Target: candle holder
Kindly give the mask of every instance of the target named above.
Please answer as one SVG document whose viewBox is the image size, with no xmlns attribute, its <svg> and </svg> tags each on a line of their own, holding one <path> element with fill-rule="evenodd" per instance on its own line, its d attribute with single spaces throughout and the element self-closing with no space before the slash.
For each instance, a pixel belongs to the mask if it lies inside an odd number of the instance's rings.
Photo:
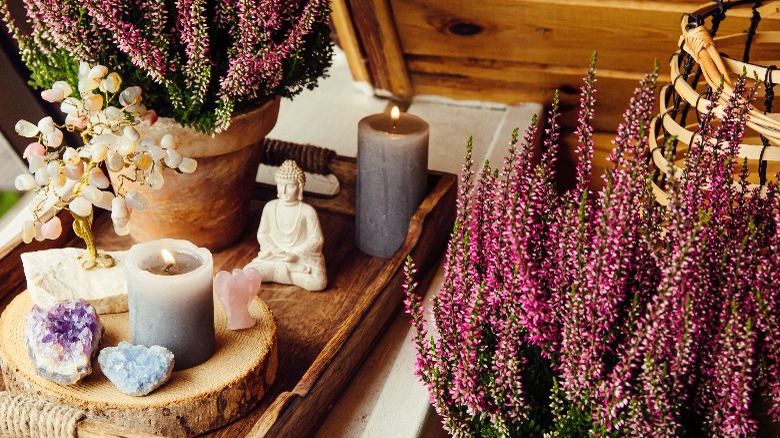
<svg viewBox="0 0 780 438">
<path fill-rule="evenodd" d="M 130 342 L 150 347 L 158 344 L 173 352 L 175 361 L 174 370 L 181 370 L 201 364 L 211 357 L 215 349 L 215 341 L 212 255 L 207 249 L 198 247 L 186 240 L 161 239 L 135 245 L 129 250 L 125 261 L 127 269 Z M 175 262 L 172 270 L 162 256 L 162 249 L 172 252 Z"/>
</svg>

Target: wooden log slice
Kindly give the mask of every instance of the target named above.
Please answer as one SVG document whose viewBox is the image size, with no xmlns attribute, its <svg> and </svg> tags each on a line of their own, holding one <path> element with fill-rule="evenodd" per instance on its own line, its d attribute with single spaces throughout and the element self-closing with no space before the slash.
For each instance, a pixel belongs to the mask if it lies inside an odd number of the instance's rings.
<svg viewBox="0 0 780 438">
<path fill-rule="evenodd" d="M 33 305 L 28 293 L 24 292 L 14 299 L 0 317 L 0 364 L 6 387 L 10 391 L 40 395 L 56 402 L 62 402 L 85 410 L 88 418 L 147 432 L 169 436 L 192 436 L 218 428 L 242 416 L 257 404 L 274 381 L 277 368 L 276 324 L 268 307 L 259 299 L 254 300 L 249 309 L 258 322 L 250 329 L 235 331 L 227 329 L 227 318 L 219 303 L 215 303 L 216 349 L 214 356 L 203 364 L 186 370 L 176 371 L 165 385 L 145 397 L 133 397 L 120 392 L 102 373 L 95 359 L 92 373 L 76 385 L 64 386 L 48 381 L 36 374 L 24 340 L 25 317 Z M 123 340 L 129 341 L 128 313 L 100 315 L 106 330 L 101 346 L 114 346 Z"/>
</svg>

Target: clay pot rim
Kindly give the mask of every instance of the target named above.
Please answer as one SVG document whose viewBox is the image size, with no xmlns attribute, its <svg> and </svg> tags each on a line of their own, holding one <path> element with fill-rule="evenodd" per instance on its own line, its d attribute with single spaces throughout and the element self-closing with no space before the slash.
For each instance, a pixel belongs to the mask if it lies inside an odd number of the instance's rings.
<svg viewBox="0 0 780 438">
<path fill-rule="evenodd" d="M 277 120 L 281 100 L 278 96 L 257 107 L 234 115 L 231 119 L 231 125 L 224 131 L 217 134 L 210 134 L 200 133 L 191 128 L 183 126 L 172 118 L 168 117 L 160 117 L 152 127 L 136 127 L 142 136 L 153 136 L 159 138 L 168 133 L 174 135 L 181 154 L 188 157 L 199 158 L 212 157 L 231 153 L 256 143 L 248 142 L 246 138 L 262 139 L 273 129 Z M 214 141 L 215 137 L 219 137 L 219 141 Z"/>
</svg>

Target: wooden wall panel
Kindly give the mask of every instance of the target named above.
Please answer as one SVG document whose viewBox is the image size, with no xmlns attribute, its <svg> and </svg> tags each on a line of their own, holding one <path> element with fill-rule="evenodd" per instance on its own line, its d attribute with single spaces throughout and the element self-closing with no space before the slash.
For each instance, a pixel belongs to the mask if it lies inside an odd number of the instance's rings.
<svg viewBox="0 0 780 438">
<path fill-rule="evenodd" d="M 571 66 L 579 66 L 586 62 L 590 53 L 597 49 L 601 55 L 601 65 L 606 68 L 636 71 L 643 69 L 666 47 L 667 53 L 672 50 L 679 34 L 679 21 L 682 11 L 693 8 L 692 4 L 679 4 L 678 11 L 638 9 L 633 10 L 620 6 L 621 2 L 600 2 L 594 5 L 555 1 L 541 3 L 533 1 L 495 0 L 480 2 L 457 0 L 393 0 L 393 10 L 405 54 L 462 57 Z M 457 35 L 458 26 L 466 23 L 478 26 L 482 30 L 472 35 Z"/>
<path fill-rule="evenodd" d="M 651 72 L 656 58 L 659 63 L 659 85 L 670 81 L 668 60 L 671 54 L 679 48 L 682 15 L 713 4 L 704 0 L 349 0 L 353 2 L 388 2 L 393 30 L 401 47 L 390 45 L 380 46 L 384 57 L 394 57 L 394 50 L 400 50 L 403 61 L 394 63 L 406 67 L 413 95 L 430 94 L 460 99 L 494 101 L 512 104 L 526 102 L 550 103 L 555 89 L 561 91 L 562 123 L 567 128 L 574 128 L 579 97 L 578 90 L 592 53 L 597 50 L 598 91 L 595 126 L 598 131 L 615 132 L 632 92 L 645 74 Z M 730 44 L 718 43 L 718 50 L 741 59 L 744 42 L 744 31 L 748 29 L 752 12 L 749 6 L 730 9 L 717 35 L 739 35 Z M 751 60 L 780 65 L 779 44 L 761 44 L 760 36 L 754 42 Z M 359 39 L 374 40 L 384 25 L 354 17 Z M 759 31 L 780 30 L 780 14 L 762 18 Z M 374 56 L 364 49 L 368 64 Z"/>
<path fill-rule="evenodd" d="M 358 82 L 368 82 L 370 78 L 366 65 L 362 57 L 360 45 L 352 20 L 348 5 L 345 0 L 334 0 L 331 2 L 332 12 L 331 17 L 333 25 L 338 35 L 339 39 L 338 43 L 345 52 L 353 79 Z"/>
<path fill-rule="evenodd" d="M 491 100 L 513 104 L 525 102 L 551 102 L 554 90 L 559 89 L 562 115 L 561 122 L 563 126 L 571 129 L 575 128 L 579 97 L 579 88 L 587 71 L 587 58 L 581 67 L 564 68 L 534 64 L 524 64 L 478 60 L 465 58 L 409 57 L 408 63 L 414 88 L 417 94 L 443 95 L 457 99 Z M 622 119 L 622 115 L 634 90 L 645 75 L 641 73 L 630 73 L 597 68 L 597 104 L 594 125 L 597 130 L 614 131 Z M 668 75 L 662 75 L 658 82 L 668 82 Z M 647 66 L 647 71 L 652 71 L 652 64 Z"/>
<path fill-rule="evenodd" d="M 590 53 L 599 51 L 601 68 L 629 71 L 645 71 L 655 58 L 666 58 L 675 50 L 680 33 L 680 19 L 683 13 L 694 10 L 699 2 L 667 1 L 636 1 L 500 0 L 480 1 L 458 0 L 392 0 L 391 4 L 404 54 L 455 57 L 465 57 L 575 67 L 585 64 Z M 730 16 L 721 24 L 721 32 L 741 32 L 747 28 L 749 20 Z"/>
</svg>

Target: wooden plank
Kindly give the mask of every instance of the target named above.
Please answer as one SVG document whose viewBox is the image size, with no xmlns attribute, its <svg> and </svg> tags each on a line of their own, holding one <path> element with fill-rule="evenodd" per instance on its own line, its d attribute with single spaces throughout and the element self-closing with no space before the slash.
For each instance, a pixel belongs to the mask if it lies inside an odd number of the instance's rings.
<svg viewBox="0 0 780 438">
<path fill-rule="evenodd" d="M 575 128 L 579 99 L 579 89 L 586 74 L 588 59 L 583 58 L 581 67 L 570 67 L 533 63 L 528 64 L 494 60 L 483 60 L 472 58 L 456 58 L 421 56 L 409 56 L 409 63 L 415 88 L 419 94 L 430 94 L 443 95 L 458 99 L 476 99 L 502 102 L 512 104 L 531 102 L 551 104 L 555 89 L 560 91 L 562 116 L 561 122 L 564 127 Z M 614 131 L 622 119 L 622 115 L 634 90 L 647 73 L 652 72 L 653 64 L 649 63 L 643 72 L 629 72 L 602 68 L 599 61 L 597 67 L 597 104 L 594 125 L 597 130 Z M 668 67 L 662 66 L 658 84 L 669 82 Z"/>
<path fill-rule="evenodd" d="M 583 66 L 589 54 L 598 50 L 601 68 L 633 72 L 643 72 L 659 57 L 663 63 L 677 47 L 682 13 L 696 9 L 700 2 L 596 0 L 585 1 L 493 0 L 482 2 L 462 0 L 391 0 L 397 27 L 405 55 L 420 55 L 486 59 L 576 67 Z M 729 16 L 721 25 L 721 33 L 738 33 L 748 28 L 749 18 L 737 17 L 736 10 L 733 17 Z M 778 29 L 780 21 L 775 16 L 762 21 L 760 30 Z M 772 53 L 773 47 L 753 53 L 753 59 L 772 59 L 761 52 Z"/>
<path fill-rule="evenodd" d="M 546 105 L 551 104 L 555 89 L 560 90 L 561 125 L 574 130 L 579 106 L 579 89 L 587 68 L 551 69 L 546 66 L 513 64 L 499 62 L 452 58 L 428 58 L 417 58 L 409 64 L 424 72 L 413 72 L 411 77 L 417 93 L 447 96 L 456 99 L 468 99 L 494 101 L 515 104 L 526 102 L 538 102 Z M 614 131 L 622 120 L 622 115 L 643 74 L 638 73 L 621 75 L 608 74 L 601 76 L 602 69 L 597 68 L 596 114 L 594 124 L 597 130 Z M 491 71 L 490 65 L 496 65 L 495 71 Z M 660 84 L 669 78 L 660 78 Z M 457 74 L 445 73 L 456 70 Z M 652 71 L 652 63 L 647 70 Z"/>
<path fill-rule="evenodd" d="M 537 63 L 526 63 L 488 59 L 416 55 L 407 55 L 407 61 L 411 72 L 420 73 L 472 77 L 476 78 L 537 84 L 542 79 L 551 75 L 563 77 L 575 77 L 580 78 L 585 75 L 592 52 L 580 55 L 580 65 L 572 66 Z M 597 68 L 598 78 L 624 79 L 637 82 L 644 78 L 646 73 L 652 71 L 654 64 L 652 60 L 645 65 L 643 70 L 639 71 L 614 70 L 605 68 L 601 65 L 601 57 L 598 53 Z M 661 73 L 659 80 L 668 82 L 670 78 L 668 64 L 660 66 L 667 71 Z"/>
<path fill-rule="evenodd" d="M 369 82 L 370 78 L 363 56 L 347 4 L 345 0 L 333 0 L 331 4 L 332 8 L 331 18 L 337 33 L 340 47 L 344 50 L 350 70 L 352 74 L 353 80 L 360 82 Z"/>
<path fill-rule="evenodd" d="M 434 94 L 460 99 L 490 100 L 513 104 L 527 101 L 549 103 L 554 89 L 562 90 L 563 124 L 571 128 L 576 117 L 577 91 L 592 51 L 599 52 L 599 101 L 595 125 L 598 130 L 610 131 L 616 128 L 631 93 L 640 79 L 651 70 L 655 59 L 661 63 L 660 83 L 669 82 L 667 60 L 669 55 L 678 49 L 682 14 L 700 9 L 702 2 L 687 0 L 491 0 L 484 2 L 457 0 L 389 0 L 395 22 L 369 21 L 370 14 L 354 17 L 359 36 L 377 43 L 376 34 L 397 30 L 414 94 Z M 751 12 L 749 5 L 729 10 L 727 19 L 721 23 L 718 35 L 741 34 L 749 27 Z M 775 59 L 776 44 L 761 44 L 758 37 L 751 52 L 751 59 Z M 759 31 L 780 30 L 780 14 L 763 17 Z M 380 81 L 391 74 L 382 63 L 369 61 L 372 76 Z M 735 57 L 741 57 L 742 47 L 723 43 L 720 50 Z M 394 53 L 396 45 L 379 46 L 381 50 Z"/>
<path fill-rule="evenodd" d="M 360 37 L 360 41 L 366 58 L 374 87 L 388 92 L 403 99 L 409 98 L 413 92 L 410 79 L 407 71 L 394 21 L 393 15 L 387 0 L 349 0 L 350 9 L 356 29 Z"/>
</svg>

